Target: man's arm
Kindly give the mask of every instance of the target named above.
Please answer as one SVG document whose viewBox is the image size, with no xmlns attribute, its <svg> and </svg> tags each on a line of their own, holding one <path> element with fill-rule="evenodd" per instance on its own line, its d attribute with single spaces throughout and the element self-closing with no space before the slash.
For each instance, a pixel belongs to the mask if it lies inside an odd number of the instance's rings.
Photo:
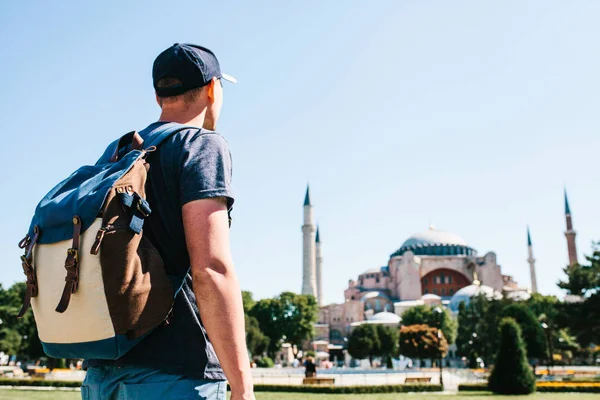
<svg viewBox="0 0 600 400">
<path fill-rule="evenodd" d="M 191 263 L 192 282 L 203 324 L 231 387 L 232 400 L 254 399 L 251 374 L 245 339 L 245 327 L 241 292 L 230 253 L 228 216 L 226 200 L 222 198 L 210 198 L 188 202 L 182 208 L 186 241 Z"/>
</svg>

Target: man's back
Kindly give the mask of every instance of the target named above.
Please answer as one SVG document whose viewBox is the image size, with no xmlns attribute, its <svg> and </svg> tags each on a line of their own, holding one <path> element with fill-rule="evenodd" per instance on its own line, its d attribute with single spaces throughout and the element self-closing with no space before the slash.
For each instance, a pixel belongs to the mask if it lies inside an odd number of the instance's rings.
<svg viewBox="0 0 600 400">
<path fill-rule="evenodd" d="M 190 262 L 186 244 L 182 215 L 182 206 L 190 201 L 217 196 L 227 198 L 229 207 L 234 203 L 231 188 L 231 159 L 227 145 L 222 136 L 212 131 L 190 129 L 176 133 L 149 156 L 150 167 L 147 186 L 147 199 L 153 211 L 145 221 L 144 235 L 150 239 L 160 254 L 167 274 L 176 282 L 186 276 L 181 292 L 177 295 L 169 324 L 159 327 L 123 357 L 115 361 L 89 361 L 88 366 L 107 365 L 124 365 L 156 368 L 162 372 L 182 375 L 196 379 L 209 379 L 224 380 L 225 376 L 200 320 L 199 312 L 189 273 Z M 150 125 L 145 131 L 150 131 L 162 124 L 158 122 Z"/>
<path fill-rule="evenodd" d="M 149 155 L 150 168 L 147 185 L 147 199 L 153 211 L 145 222 L 144 233 L 153 243 L 164 261 L 165 270 L 175 284 L 186 278 L 181 290 L 176 297 L 170 324 L 158 328 L 122 358 L 114 362 L 92 361 L 82 388 L 82 398 L 87 399 L 140 399 L 203 398 L 209 400 L 225 400 L 225 374 L 231 388 L 231 400 L 254 400 L 253 388 L 245 339 L 243 307 L 240 288 L 232 261 L 229 242 L 228 213 L 233 203 L 231 191 L 231 159 L 225 140 L 215 132 L 223 100 L 222 80 L 236 81 L 222 73 L 216 55 L 206 48 L 190 44 L 175 44 L 159 54 L 153 65 L 152 76 L 157 102 L 161 109 L 160 120 L 209 129 L 201 131 L 195 128 L 175 134 Z M 158 127 L 159 121 L 148 128 Z"/>
</svg>

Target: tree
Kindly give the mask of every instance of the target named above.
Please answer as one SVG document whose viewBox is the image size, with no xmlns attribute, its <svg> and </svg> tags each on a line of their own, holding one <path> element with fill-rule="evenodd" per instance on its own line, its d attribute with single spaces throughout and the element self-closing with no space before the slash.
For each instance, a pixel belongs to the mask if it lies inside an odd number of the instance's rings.
<svg viewBox="0 0 600 400">
<path fill-rule="evenodd" d="M 248 351 L 251 356 L 260 356 L 268 351 L 270 339 L 261 331 L 258 321 L 255 317 L 250 316 L 249 313 L 256 303 L 251 292 L 247 291 L 242 291 L 242 297 L 245 320 L 246 342 Z"/>
<path fill-rule="evenodd" d="M 488 383 L 489 389 L 495 393 L 500 394 L 514 395 L 521 394 L 529 394 L 535 392 L 535 377 L 532 369 L 529 365 L 526 356 L 525 345 L 521 337 L 521 331 L 516 321 L 511 318 L 503 318 L 500 323 L 500 345 L 494 366 L 490 375 Z"/>
<path fill-rule="evenodd" d="M 270 340 L 260 329 L 259 324 L 257 319 L 249 315 L 245 315 L 246 344 L 249 352 L 251 356 L 260 356 L 267 352 L 269 347 Z"/>
<path fill-rule="evenodd" d="M 15 354 L 30 359 L 37 359 L 45 356 L 38 335 L 34 317 L 31 309 L 21 318 L 16 317 L 21 307 L 26 288 L 25 283 L 16 283 L 8 289 L 4 289 L 0 284 L 0 319 L 2 323 L 0 326 L 0 351 L 10 354 Z"/>
<path fill-rule="evenodd" d="M 386 360 L 386 368 L 390 368 L 390 365 L 393 365 L 391 359 L 399 356 L 399 333 L 398 329 L 390 326 L 382 325 L 376 325 L 377 334 L 379 339 L 380 347 L 377 352 L 379 356 Z"/>
<path fill-rule="evenodd" d="M 268 347 L 270 356 L 273 356 L 280 349 L 282 342 L 287 342 L 291 344 L 295 356 L 297 354 L 303 342 L 310 339 L 314 336 L 314 324 L 317 320 L 318 316 L 318 305 L 313 295 L 300 295 L 290 292 L 283 292 L 278 297 L 271 299 L 264 299 L 257 302 L 250 311 L 250 315 L 257 319 L 261 330 L 270 340 Z"/>
<path fill-rule="evenodd" d="M 357 359 L 363 359 L 368 358 L 372 367 L 374 357 L 382 357 L 386 363 L 386 367 L 391 366 L 391 359 L 399 355 L 399 347 L 398 342 L 399 334 L 397 329 L 386 325 L 363 324 L 358 326 L 353 330 L 348 343 L 348 351 L 351 356 Z"/>
<path fill-rule="evenodd" d="M 419 306 L 411 307 L 402 314 L 402 325 L 413 325 L 424 324 L 436 328 L 440 327 L 440 318 L 441 320 L 441 329 L 450 344 L 454 343 L 457 335 L 457 323 L 452 317 L 448 309 L 444 308 L 439 308 L 443 311 L 441 315 L 434 310 L 438 307 L 421 305 L 423 306 Z"/>
<path fill-rule="evenodd" d="M 582 296 L 580 302 L 568 303 L 564 305 L 562 317 L 560 323 L 568 328 L 582 346 L 587 346 L 593 343 L 600 343 L 600 243 L 595 243 L 592 248 L 592 256 L 586 256 L 587 265 L 575 265 L 564 268 L 568 280 L 557 283 L 560 287 L 567 290 L 569 294 Z"/>
<path fill-rule="evenodd" d="M 405 325 L 400 329 L 399 342 L 399 348 L 400 354 L 413 359 L 435 359 L 440 358 L 440 351 L 443 358 L 448 352 L 448 344 L 442 332 L 438 338 L 438 329 L 424 324 L 416 325 Z"/>
<path fill-rule="evenodd" d="M 253 308 L 256 303 L 256 302 L 253 298 L 253 294 L 249 291 L 242 291 L 242 297 L 244 312 L 246 314 L 248 314 L 252 308 Z"/>
<path fill-rule="evenodd" d="M 380 354 L 381 347 L 381 343 L 376 325 L 371 324 L 362 324 L 355 328 L 352 332 L 348 342 L 348 352 L 353 358 L 360 359 L 368 358 L 370 362 L 371 366 L 373 366 L 373 358 Z"/>
<path fill-rule="evenodd" d="M 459 327 L 456 342 L 458 355 L 468 357 L 473 353 L 478 354 L 483 360 L 487 364 L 491 363 L 497 351 L 498 341 L 498 317 L 506 305 L 511 303 L 509 301 L 503 300 L 488 299 L 483 295 L 471 297 L 469 304 L 461 303 L 459 306 L 458 323 Z"/>
<path fill-rule="evenodd" d="M 519 325 L 526 348 L 528 358 L 534 358 L 541 359 L 545 358 L 547 351 L 546 340 L 544 332 L 539 322 L 531 310 L 524 305 L 517 303 L 509 305 L 502 310 L 500 317 L 512 317 Z"/>
</svg>

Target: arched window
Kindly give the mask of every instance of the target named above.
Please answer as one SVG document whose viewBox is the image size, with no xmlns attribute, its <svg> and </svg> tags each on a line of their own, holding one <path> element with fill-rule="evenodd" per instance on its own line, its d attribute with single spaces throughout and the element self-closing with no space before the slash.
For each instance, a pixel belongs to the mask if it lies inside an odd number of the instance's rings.
<svg viewBox="0 0 600 400">
<path fill-rule="evenodd" d="M 375 311 L 378 312 L 381 310 L 381 304 L 380 299 L 376 299 L 375 302 Z"/>
</svg>

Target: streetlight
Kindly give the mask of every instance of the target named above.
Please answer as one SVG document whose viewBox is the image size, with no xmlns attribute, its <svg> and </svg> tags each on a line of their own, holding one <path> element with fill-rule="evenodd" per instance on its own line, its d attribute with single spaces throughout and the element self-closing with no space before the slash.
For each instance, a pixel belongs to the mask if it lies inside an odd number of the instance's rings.
<svg viewBox="0 0 600 400">
<path fill-rule="evenodd" d="M 440 385 L 443 391 L 444 387 L 443 380 L 443 365 L 441 345 L 442 332 L 441 329 L 443 310 L 439 307 L 434 308 L 434 312 L 438 314 L 439 318 L 438 323 L 438 328 L 437 332 L 438 340 L 439 364 L 440 370 Z"/>
<path fill-rule="evenodd" d="M 542 322 L 541 326 L 544 330 L 546 338 L 546 341 L 548 349 L 548 376 L 551 372 L 551 368 L 553 368 L 553 349 L 550 330 L 551 330 L 550 326 L 546 323 Z"/>
</svg>

